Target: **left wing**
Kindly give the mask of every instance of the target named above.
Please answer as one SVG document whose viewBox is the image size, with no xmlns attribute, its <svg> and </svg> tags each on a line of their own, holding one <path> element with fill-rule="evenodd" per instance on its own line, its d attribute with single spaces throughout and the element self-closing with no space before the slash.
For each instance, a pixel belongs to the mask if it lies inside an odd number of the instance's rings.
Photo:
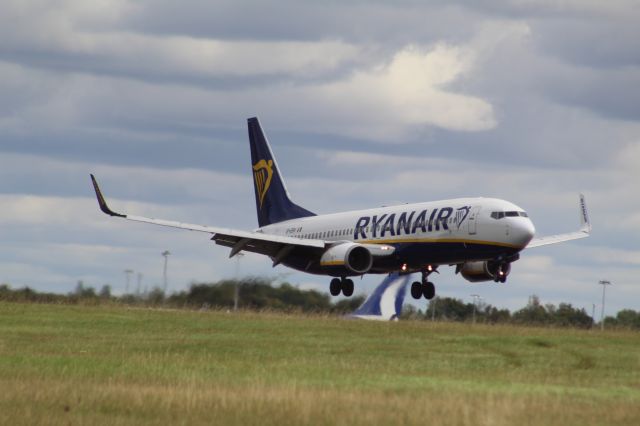
<svg viewBox="0 0 640 426">
<path fill-rule="evenodd" d="M 580 212 L 581 227 L 579 231 L 570 233 L 541 237 L 532 239 L 526 248 L 531 248 L 548 245 L 589 237 L 592 229 L 591 222 L 590 222 L 584 195 L 580 194 L 579 202 Z"/>
<path fill-rule="evenodd" d="M 304 248 L 314 250 L 325 250 L 325 244 L 324 240 L 310 239 L 305 239 L 266 234 L 260 231 L 255 232 L 208 226 L 191 224 L 173 221 L 117 213 L 109 208 L 95 178 L 92 173 L 91 178 L 101 211 L 108 215 L 134 221 L 212 234 L 212 239 L 217 244 L 230 247 L 230 258 L 243 250 L 263 254 L 273 258 L 274 266 L 278 264 L 295 248 Z"/>
</svg>

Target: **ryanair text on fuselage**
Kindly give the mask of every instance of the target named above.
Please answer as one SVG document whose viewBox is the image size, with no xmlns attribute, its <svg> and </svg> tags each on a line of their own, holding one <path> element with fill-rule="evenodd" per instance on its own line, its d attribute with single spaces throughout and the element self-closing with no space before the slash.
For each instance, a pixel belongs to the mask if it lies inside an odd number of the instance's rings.
<svg viewBox="0 0 640 426">
<path fill-rule="evenodd" d="M 420 229 L 423 233 L 449 229 L 448 220 L 453 215 L 454 209 L 450 207 L 432 209 L 430 213 L 427 208 L 419 212 L 416 211 L 368 216 L 362 216 L 357 220 L 354 231 L 354 240 L 383 237 L 388 233 L 390 236 L 409 235 L 415 234 Z M 453 225 L 459 229 L 471 210 L 471 206 L 464 206 L 456 210 L 456 214 L 454 218 Z"/>
</svg>

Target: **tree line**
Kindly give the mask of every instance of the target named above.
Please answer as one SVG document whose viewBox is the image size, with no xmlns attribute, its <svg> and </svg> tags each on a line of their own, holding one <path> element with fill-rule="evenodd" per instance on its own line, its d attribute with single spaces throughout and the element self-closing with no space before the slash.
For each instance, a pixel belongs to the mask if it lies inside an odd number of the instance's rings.
<svg viewBox="0 0 640 426">
<path fill-rule="evenodd" d="M 531 295 L 526 306 L 513 312 L 506 309 L 500 309 L 485 303 L 465 303 L 459 299 L 444 297 L 436 297 L 430 301 L 425 312 L 417 311 L 412 305 L 406 306 L 404 316 L 444 321 L 451 321 L 474 322 L 493 324 L 514 324 L 523 325 L 589 328 L 595 324 L 593 318 L 587 314 L 585 310 L 576 308 L 568 303 L 561 303 L 557 306 L 550 304 L 542 304 L 538 296 Z M 620 324 L 622 326 L 633 326 L 630 324 Z M 640 319 L 640 311 L 637 315 Z"/>
<path fill-rule="evenodd" d="M 292 312 L 343 314 L 352 312 L 363 303 L 365 296 L 356 296 L 334 302 L 328 294 L 314 290 L 302 290 L 286 282 L 276 286 L 271 280 L 258 277 L 251 277 L 238 280 L 222 280 L 211 283 L 194 283 L 186 290 L 166 295 L 157 287 L 148 292 L 115 296 L 107 284 L 98 290 L 79 281 L 73 291 L 67 294 L 39 292 L 29 288 L 12 289 L 8 284 L 0 284 L 0 301 L 30 303 L 87 304 L 117 304 L 152 307 L 157 306 L 188 309 L 233 309 L 237 295 L 237 308 L 247 310 L 270 310 Z M 406 302 L 400 318 L 443 321 L 472 322 L 491 324 L 517 324 L 522 325 L 590 328 L 595 324 L 594 319 L 583 309 L 574 308 L 570 303 L 543 304 L 537 296 L 532 295 L 526 306 L 513 312 L 484 303 L 466 303 L 459 299 L 446 297 L 437 297 L 431 300 L 424 311 Z M 636 329 L 640 330 L 640 311 L 626 309 L 605 318 L 605 326 Z"/>
<path fill-rule="evenodd" d="M 159 306 L 192 309 L 234 309 L 237 290 L 237 308 L 248 310 L 271 310 L 292 312 L 296 311 L 310 313 L 331 313 L 342 314 L 351 312 L 364 302 L 365 296 L 357 296 L 332 302 L 332 298 L 328 294 L 312 290 L 302 290 L 286 282 L 274 287 L 272 280 L 256 277 L 250 277 L 239 280 L 223 280 L 212 283 L 192 283 L 188 290 L 166 295 L 158 286 L 147 292 L 126 294 L 117 296 L 113 295 L 110 285 L 103 285 L 98 291 L 80 281 L 72 292 L 65 294 L 39 292 L 27 287 L 13 290 L 8 284 L 0 284 L 0 301 L 43 303 L 74 304 L 96 305 L 109 303 L 150 307 Z"/>
</svg>

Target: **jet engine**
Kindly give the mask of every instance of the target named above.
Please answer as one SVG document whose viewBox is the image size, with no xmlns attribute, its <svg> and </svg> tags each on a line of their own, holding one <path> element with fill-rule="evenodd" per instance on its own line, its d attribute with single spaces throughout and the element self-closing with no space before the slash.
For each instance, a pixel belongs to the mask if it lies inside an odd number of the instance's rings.
<svg viewBox="0 0 640 426">
<path fill-rule="evenodd" d="M 511 270 L 511 265 L 509 262 L 493 261 L 477 261 L 464 263 L 458 270 L 465 279 L 471 282 L 495 281 L 496 282 L 505 282 Z"/>
<path fill-rule="evenodd" d="M 344 268 L 349 273 L 358 275 L 366 273 L 371 269 L 373 262 L 373 256 L 369 249 L 360 244 L 345 242 L 333 246 L 326 250 L 321 257 L 320 262 L 321 266 L 339 269 Z"/>
</svg>

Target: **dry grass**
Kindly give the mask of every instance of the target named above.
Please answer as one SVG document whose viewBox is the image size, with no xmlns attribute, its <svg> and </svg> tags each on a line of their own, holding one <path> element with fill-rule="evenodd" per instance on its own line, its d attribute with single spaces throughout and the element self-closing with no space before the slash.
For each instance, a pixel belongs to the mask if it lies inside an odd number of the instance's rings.
<svg viewBox="0 0 640 426">
<path fill-rule="evenodd" d="M 0 304 L 0 424 L 159 424 L 412 424 L 425 423 L 450 425 L 555 424 L 640 424 L 640 334 L 629 332 L 598 333 L 585 331 L 410 322 L 390 324 L 340 320 L 335 318 L 272 314 L 138 310 L 114 307 L 83 307 Z"/>
</svg>

